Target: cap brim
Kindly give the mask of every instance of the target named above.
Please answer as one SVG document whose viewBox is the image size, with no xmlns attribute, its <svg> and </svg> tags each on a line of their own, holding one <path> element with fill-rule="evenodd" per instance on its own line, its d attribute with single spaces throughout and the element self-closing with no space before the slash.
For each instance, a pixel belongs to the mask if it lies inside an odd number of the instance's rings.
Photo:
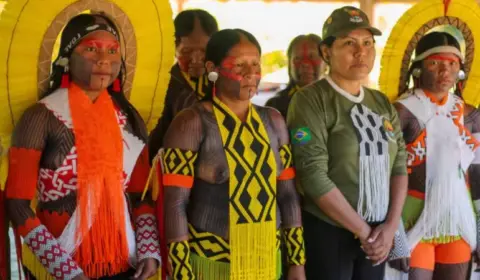
<svg viewBox="0 0 480 280">
<path fill-rule="evenodd" d="M 381 36 L 382 34 L 382 32 L 378 29 L 368 25 L 366 26 L 357 26 L 345 29 L 334 34 L 332 34 L 332 36 L 337 37 L 342 37 L 346 36 L 351 32 L 358 29 L 365 29 L 369 31 L 375 36 Z"/>
</svg>

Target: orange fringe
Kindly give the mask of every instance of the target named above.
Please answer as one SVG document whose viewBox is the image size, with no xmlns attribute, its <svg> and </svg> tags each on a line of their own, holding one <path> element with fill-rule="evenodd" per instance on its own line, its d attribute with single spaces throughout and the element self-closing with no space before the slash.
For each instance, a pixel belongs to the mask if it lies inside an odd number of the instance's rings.
<svg viewBox="0 0 480 280">
<path fill-rule="evenodd" d="M 125 214 L 123 184 L 123 140 L 111 98 L 106 90 L 100 94 L 95 102 L 91 101 L 81 88 L 72 83 L 69 89 L 69 100 L 78 159 L 77 164 L 78 177 L 77 182 L 77 208 L 80 212 L 79 228 L 76 232 L 84 238 L 76 253 L 74 258 L 89 278 L 97 278 L 104 276 L 117 274 L 128 270 L 128 247 L 125 226 Z M 88 215 L 91 211 L 96 216 L 90 231 L 88 229 Z"/>
</svg>

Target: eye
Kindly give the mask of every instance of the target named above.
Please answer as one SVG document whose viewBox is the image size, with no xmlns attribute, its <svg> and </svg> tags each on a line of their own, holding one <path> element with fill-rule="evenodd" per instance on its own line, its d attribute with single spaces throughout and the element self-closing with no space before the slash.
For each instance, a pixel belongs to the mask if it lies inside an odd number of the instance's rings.
<svg viewBox="0 0 480 280">
<path fill-rule="evenodd" d="M 354 44 L 355 43 L 351 40 L 347 41 L 344 43 L 344 45 L 349 46 L 353 46 Z"/>
<path fill-rule="evenodd" d="M 369 46 L 373 45 L 373 42 L 369 40 L 367 41 L 365 41 L 364 44 L 365 46 Z"/>
<path fill-rule="evenodd" d="M 89 47 L 88 48 L 87 46 L 86 51 L 91 52 L 96 52 L 97 48 L 92 46 Z"/>
<path fill-rule="evenodd" d="M 110 54 L 114 54 L 118 53 L 118 49 L 116 48 L 111 48 L 113 49 L 109 49 L 108 52 Z"/>
</svg>

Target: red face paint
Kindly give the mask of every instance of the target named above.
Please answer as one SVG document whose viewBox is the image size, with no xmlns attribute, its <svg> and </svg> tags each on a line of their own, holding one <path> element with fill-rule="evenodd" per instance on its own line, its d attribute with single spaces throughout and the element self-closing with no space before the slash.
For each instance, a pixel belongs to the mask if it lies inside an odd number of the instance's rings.
<svg viewBox="0 0 480 280">
<path fill-rule="evenodd" d="M 312 67 L 316 67 L 320 65 L 321 63 L 321 59 L 319 58 L 317 59 L 310 57 L 309 52 L 309 46 L 308 42 L 304 42 L 302 45 L 302 52 L 300 57 L 298 58 L 300 59 L 295 59 L 294 62 L 295 67 L 299 67 L 303 64 L 308 64 L 314 66 Z"/>
<path fill-rule="evenodd" d="M 189 57 L 185 56 L 182 55 L 177 58 L 178 62 L 178 64 L 180 68 L 183 72 L 188 72 L 190 61 Z"/>
<path fill-rule="evenodd" d="M 457 63 L 459 62 L 459 58 L 457 56 L 451 57 L 453 56 L 447 56 L 439 54 L 435 54 L 426 58 L 425 60 L 437 60 L 442 61 L 457 62 Z"/>
<path fill-rule="evenodd" d="M 239 81 L 243 80 L 243 75 L 241 75 L 241 73 L 236 72 L 235 69 L 236 65 L 235 64 L 235 57 L 226 57 L 222 63 L 221 65 L 223 69 L 219 70 L 221 75 L 227 78 L 235 81 Z"/>
<path fill-rule="evenodd" d="M 103 49 L 114 50 L 118 53 L 120 46 L 118 41 L 109 39 L 85 39 L 80 42 L 79 45 L 80 46 L 88 48 L 93 47 L 99 49 Z"/>
</svg>

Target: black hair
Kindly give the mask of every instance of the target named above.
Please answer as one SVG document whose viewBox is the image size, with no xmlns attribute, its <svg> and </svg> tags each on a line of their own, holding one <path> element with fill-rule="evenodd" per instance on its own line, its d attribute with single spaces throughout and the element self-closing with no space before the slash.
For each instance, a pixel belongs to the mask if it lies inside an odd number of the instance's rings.
<svg viewBox="0 0 480 280">
<path fill-rule="evenodd" d="M 84 29 L 89 26 L 95 24 L 99 17 L 106 21 L 108 25 L 114 29 L 119 34 L 117 27 L 108 17 L 102 14 L 80 14 L 70 20 L 65 27 L 61 35 L 60 51 L 56 60 L 52 64 L 52 71 L 50 77 L 49 89 L 45 93 L 41 94 L 43 98 L 51 94 L 55 91 L 60 88 L 62 77 L 64 73 L 64 67 L 56 64 L 60 57 L 65 57 L 70 58 L 73 51 L 74 47 L 70 48 L 70 52 L 65 53 L 66 46 L 71 42 L 73 38 L 79 34 L 79 30 Z M 123 85 L 126 78 L 126 67 L 124 59 L 122 58 L 121 68 L 118 78 L 120 80 L 121 88 L 121 92 L 114 92 L 112 84 L 107 89 L 109 94 L 114 102 L 126 116 L 128 121 L 132 128 L 134 134 L 145 142 L 147 138 L 147 133 L 144 126 L 141 122 L 141 118 L 138 112 L 128 100 L 123 91 Z"/>
<path fill-rule="evenodd" d="M 305 35 L 299 35 L 294 38 L 290 43 L 287 49 L 288 71 L 289 81 L 287 86 L 285 90 L 288 91 L 295 86 L 295 83 L 291 73 L 292 70 L 290 61 L 292 57 L 293 49 L 298 43 L 304 40 L 309 40 L 317 44 L 317 50 L 321 57 L 321 52 L 320 47 L 322 43 L 322 38 L 315 34 L 307 34 Z"/>
<path fill-rule="evenodd" d="M 185 10 L 181 12 L 176 16 L 174 20 L 175 36 L 175 44 L 177 47 L 180 43 L 181 38 L 189 35 L 193 32 L 195 24 L 195 19 L 199 20 L 200 25 L 205 33 L 209 36 L 218 31 L 218 25 L 216 20 L 211 14 L 206 11 L 199 9 L 194 9 L 190 10 Z"/>
<path fill-rule="evenodd" d="M 250 33 L 244 30 L 240 29 L 224 29 L 213 34 L 207 44 L 205 56 L 205 61 L 211 61 L 216 66 L 220 65 L 223 60 L 227 57 L 229 51 L 236 45 L 240 42 L 243 36 L 251 43 L 256 46 L 261 56 L 261 48 L 259 43 L 255 37 Z M 212 100 L 212 92 L 207 92 L 203 100 Z"/>
<path fill-rule="evenodd" d="M 450 34 L 446 32 L 431 32 L 422 37 L 417 44 L 415 51 L 415 55 L 419 55 L 430 49 L 441 46 L 449 46 L 454 47 L 461 52 L 460 45 L 456 38 Z M 422 61 L 413 62 L 408 71 L 407 77 L 404 85 L 399 91 L 399 95 L 409 89 L 410 85 L 410 79 L 414 77 L 412 76 L 414 69 L 422 69 Z M 462 97 L 462 81 L 458 81 L 455 87 L 454 92 L 457 96 Z M 464 65 L 461 61 L 460 65 L 460 69 L 464 72 Z"/>
</svg>

